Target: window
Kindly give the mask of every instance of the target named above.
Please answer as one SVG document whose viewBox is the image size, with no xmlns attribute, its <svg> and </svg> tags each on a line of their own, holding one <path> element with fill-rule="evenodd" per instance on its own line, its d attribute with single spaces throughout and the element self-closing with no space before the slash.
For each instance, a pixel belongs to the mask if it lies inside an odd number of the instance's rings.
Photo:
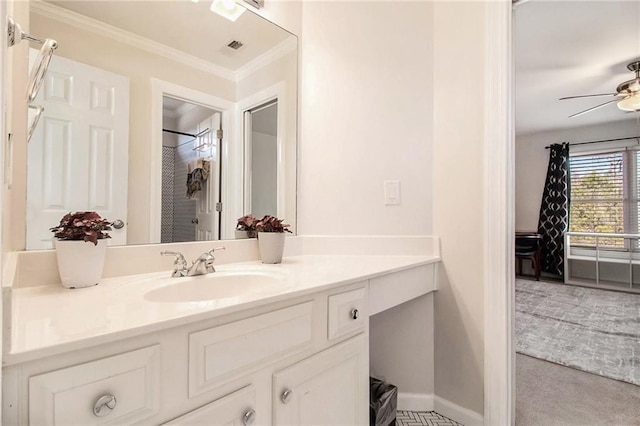
<svg viewBox="0 0 640 426">
<path fill-rule="evenodd" d="M 640 151 L 619 151 L 600 154 L 571 156 L 569 164 L 571 195 L 569 230 L 575 232 L 610 233 L 638 233 L 638 186 L 640 175 L 638 168 Z M 606 247 L 625 248 L 625 240 L 621 238 L 600 238 L 599 244 Z M 576 245 L 589 246 L 595 246 L 595 239 L 586 237 L 572 237 L 572 243 Z"/>
</svg>

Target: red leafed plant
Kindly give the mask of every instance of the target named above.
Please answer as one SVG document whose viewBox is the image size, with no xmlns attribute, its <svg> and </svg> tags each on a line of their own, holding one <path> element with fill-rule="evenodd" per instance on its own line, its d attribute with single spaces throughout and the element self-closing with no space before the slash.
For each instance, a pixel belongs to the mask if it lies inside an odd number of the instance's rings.
<svg viewBox="0 0 640 426">
<path fill-rule="evenodd" d="M 237 219 L 237 224 L 236 229 L 240 231 L 255 231 L 256 227 L 257 220 L 254 216 L 253 214 L 249 214 Z"/>
<path fill-rule="evenodd" d="M 287 228 L 291 225 L 287 224 L 282 224 L 283 220 L 277 218 L 273 216 L 267 215 L 263 217 L 263 218 L 256 222 L 255 229 L 259 232 L 270 232 L 275 233 L 292 232 Z"/>
<path fill-rule="evenodd" d="M 66 214 L 61 220 L 59 225 L 50 229 L 56 238 L 63 240 L 69 240 L 91 242 L 97 245 L 97 240 L 100 239 L 112 238 L 104 231 L 112 231 L 111 223 L 95 212 L 77 212 Z"/>
</svg>

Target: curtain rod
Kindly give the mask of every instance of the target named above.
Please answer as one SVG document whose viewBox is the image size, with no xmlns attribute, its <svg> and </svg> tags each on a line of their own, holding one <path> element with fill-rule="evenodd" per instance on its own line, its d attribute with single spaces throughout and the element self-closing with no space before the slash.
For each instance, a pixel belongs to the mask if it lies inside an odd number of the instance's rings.
<svg viewBox="0 0 640 426">
<path fill-rule="evenodd" d="M 635 136 L 633 137 L 626 137 L 622 138 L 610 139 L 601 140 L 585 142 L 575 143 L 569 143 L 570 146 L 582 145 L 589 144 L 598 143 L 609 142 L 625 140 L 639 139 L 640 141 L 640 136 Z M 550 144 L 549 146 L 545 146 L 545 149 L 550 149 Z"/>
</svg>

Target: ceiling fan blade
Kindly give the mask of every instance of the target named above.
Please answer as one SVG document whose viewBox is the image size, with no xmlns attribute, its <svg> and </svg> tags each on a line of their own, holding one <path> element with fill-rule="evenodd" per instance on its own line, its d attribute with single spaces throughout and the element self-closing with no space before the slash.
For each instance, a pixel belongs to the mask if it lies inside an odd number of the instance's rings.
<svg viewBox="0 0 640 426">
<path fill-rule="evenodd" d="M 563 100 L 581 98 L 593 97 L 608 96 L 614 96 L 621 95 L 618 93 L 607 93 L 605 94 L 600 94 L 584 95 L 572 96 L 559 98 L 559 100 Z"/>
<path fill-rule="evenodd" d="M 614 99 L 598 105 L 582 111 L 569 116 L 568 118 L 573 118 L 592 111 L 617 101 L 617 99 Z"/>
</svg>

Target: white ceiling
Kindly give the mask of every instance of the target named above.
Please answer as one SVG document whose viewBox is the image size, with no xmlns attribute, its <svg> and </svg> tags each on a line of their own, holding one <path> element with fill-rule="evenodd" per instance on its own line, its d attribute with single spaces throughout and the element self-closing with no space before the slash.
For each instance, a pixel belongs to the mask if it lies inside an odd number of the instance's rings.
<svg viewBox="0 0 640 426">
<path fill-rule="evenodd" d="M 638 113 L 625 113 L 617 108 L 614 103 L 569 120 L 570 115 L 614 98 L 600 97 L 559 101 L 559 97 L 601 93 L 615 93 L 616 85 L 635 76 L 625 68 L 628 63 L 640 59 L 640 1 L 634 0 L 620 1 L 557 1 L 531 0 L 516 7 L 514 28 L 515 50 L 515 90 L 516 134 L 520 135 L 549 130 L 582 126 L 621 120 L 635 119 Z"/>
<path fill-rule="evenodd" d="M 203 0 L 196 3 L 189 0 L 139 1 L 88 0 L 82 1 L 64 1 L 48 0 L 48 2 L 152 40 L 231 70 L 236 71 L 244 65 L 293 36 L 283 29 L 248 10 L 233 23 L 209 10 L 212 0 Z M 234 40 L 242 41 L 243 46 L 236 51 L 226 45 Z"/>
</svg>

